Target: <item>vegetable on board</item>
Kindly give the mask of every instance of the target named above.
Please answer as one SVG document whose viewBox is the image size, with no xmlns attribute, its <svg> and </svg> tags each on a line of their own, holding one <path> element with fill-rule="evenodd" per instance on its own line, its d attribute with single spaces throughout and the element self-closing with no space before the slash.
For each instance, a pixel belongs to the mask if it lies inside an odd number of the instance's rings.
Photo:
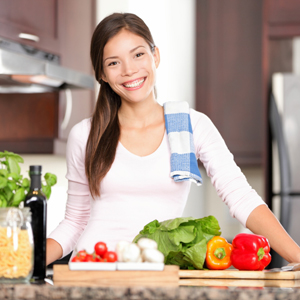
<svg viewBox="0 0 300 300">
<path fill-rule="evenodd" d="M 237 269 L 242 270 L 263 270 L 271 261 L 270 249 L 270 245 L 268 239 L 262 236 L 253 234 L 241 233 L 236 235 L 232 242 L 233 249 L 231 256 L 232 265 Z"/>
<path fill-rule="evenodd" d="M 177 218 L 159 222 L 155 220 L 147 224 L 134 239 L 133 242 L 137 243 L 142 238 L 149 238 L 156 241 L 158 246 L 158 250 L 164 254 L 165 260 L 165 264 L 174 264 L 180 266 L 181 269 L 202 269 L 206 258 L 207 242 L 215 236 L 221 235 L 220 227 L 216 218 L 212 216 L 202 218 L 198 219 L 190 217 Z"/>
<path fill-rule="evenodd" d="M 101 241 L 97 242 L 94 246 L 94 251 L 93 253 L 89 253 L 85 250 L 81 250 L 75 253 L 77 254 L 72 258 L 71 262 L 107 262 L 109 263 L 116 262 L 118 258 L 116 252 L 112 251 L 108 251 L 107 244 Z"/>
<path fill-rule="evenodd" d="M 224 238 L 219 236 L 215 236 L 207 243 L 206 264 L 207 268 L 213 270 L 223 270 L 229 268 L 231 265 L 231 258 L 230 258 L 233 246 Z"/>
<path fill-rule="evenodd" d="M 146 238 L 142 238 L 136 243 L 131 243 L 127 241 L 119 241 L 116 246 L 116 252 L 118 256 L 118 262 L 143 262 L 160 263 L 164 263 L 164 256 L 157 248 L 157 244 L 154 240 Z"/>
</svg>

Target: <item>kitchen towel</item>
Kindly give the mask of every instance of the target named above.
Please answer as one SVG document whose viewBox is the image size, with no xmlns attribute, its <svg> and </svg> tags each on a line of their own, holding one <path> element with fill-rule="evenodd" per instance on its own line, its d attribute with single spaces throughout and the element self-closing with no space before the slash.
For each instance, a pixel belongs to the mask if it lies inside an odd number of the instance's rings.
<svg viewBox="0 0 300 300">
<path fill-rule="evenodd" d="M 177 182 L 188 180 L 192 181 L 198 185 L 202 185 L 202 178 L 198 166 L 196 157 L 191 123 L 188 103 L 184 101 L 172 101 L 164 103 L 164 108 L 165 124 L 167 132 L 171 153 L 171 172 L 170 176 Z"/>
</svg>

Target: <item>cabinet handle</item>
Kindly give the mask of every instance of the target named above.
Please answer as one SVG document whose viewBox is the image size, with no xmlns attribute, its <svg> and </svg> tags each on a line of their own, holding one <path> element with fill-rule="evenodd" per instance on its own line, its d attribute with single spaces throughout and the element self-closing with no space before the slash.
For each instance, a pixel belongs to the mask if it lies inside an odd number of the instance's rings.
<svg viewBox="0 0 300 300">
<path fill-rule="evenodd" d="M 26 33 L 20 33 L 18 36 L 19 38 L 28 40 L 36 42 L 39 42 L 40 38 L 38 36 Z"/>
<path fill-rule="evenodd" d="M 64 130 L 66 129 L 69 123 L 71 117 L 72 109 L 72 94 L 70 89 L 66 89 L 65 91 L 66 101 L 66 109 L 64 118 L 61 124 L 61 129 Z"/>
</svg>

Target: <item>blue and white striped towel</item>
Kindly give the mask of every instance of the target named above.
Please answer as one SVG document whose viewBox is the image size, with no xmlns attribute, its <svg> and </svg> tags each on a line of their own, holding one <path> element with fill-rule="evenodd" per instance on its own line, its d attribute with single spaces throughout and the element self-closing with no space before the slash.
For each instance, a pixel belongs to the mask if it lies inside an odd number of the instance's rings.
<svg viewBox="0 0 300 300">
<path fill-rule="evenodd" d="M 176 183 L 185 180 L 190 180 L 198 185 L 202 185 L 202 178 L 199 170 L 195 153 L 195 150 L 193 138 L 193 134 L 190 117 L 188 103 L 184 101 L 172 101 L 164 103 L 164 110 L 165 122 L 171 153 L 171 176 Z"/>
</svg>

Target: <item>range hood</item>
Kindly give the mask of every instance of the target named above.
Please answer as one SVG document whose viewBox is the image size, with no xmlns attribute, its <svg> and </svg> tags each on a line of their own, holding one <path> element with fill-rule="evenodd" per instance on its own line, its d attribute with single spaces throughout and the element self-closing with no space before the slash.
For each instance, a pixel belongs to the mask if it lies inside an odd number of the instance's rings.
<svg viewBox="0 0 300 300">
<path fill-rule="evenodd" d="M 56 91 L 64 89 L 94 89 L 94 77 L 89 75 L 70 69 L 61 66 L 59 56 L 39 50 L 38 49 L 4 39 L 0 37 L 0 93 L 39 93 Z"/>
</svg>

